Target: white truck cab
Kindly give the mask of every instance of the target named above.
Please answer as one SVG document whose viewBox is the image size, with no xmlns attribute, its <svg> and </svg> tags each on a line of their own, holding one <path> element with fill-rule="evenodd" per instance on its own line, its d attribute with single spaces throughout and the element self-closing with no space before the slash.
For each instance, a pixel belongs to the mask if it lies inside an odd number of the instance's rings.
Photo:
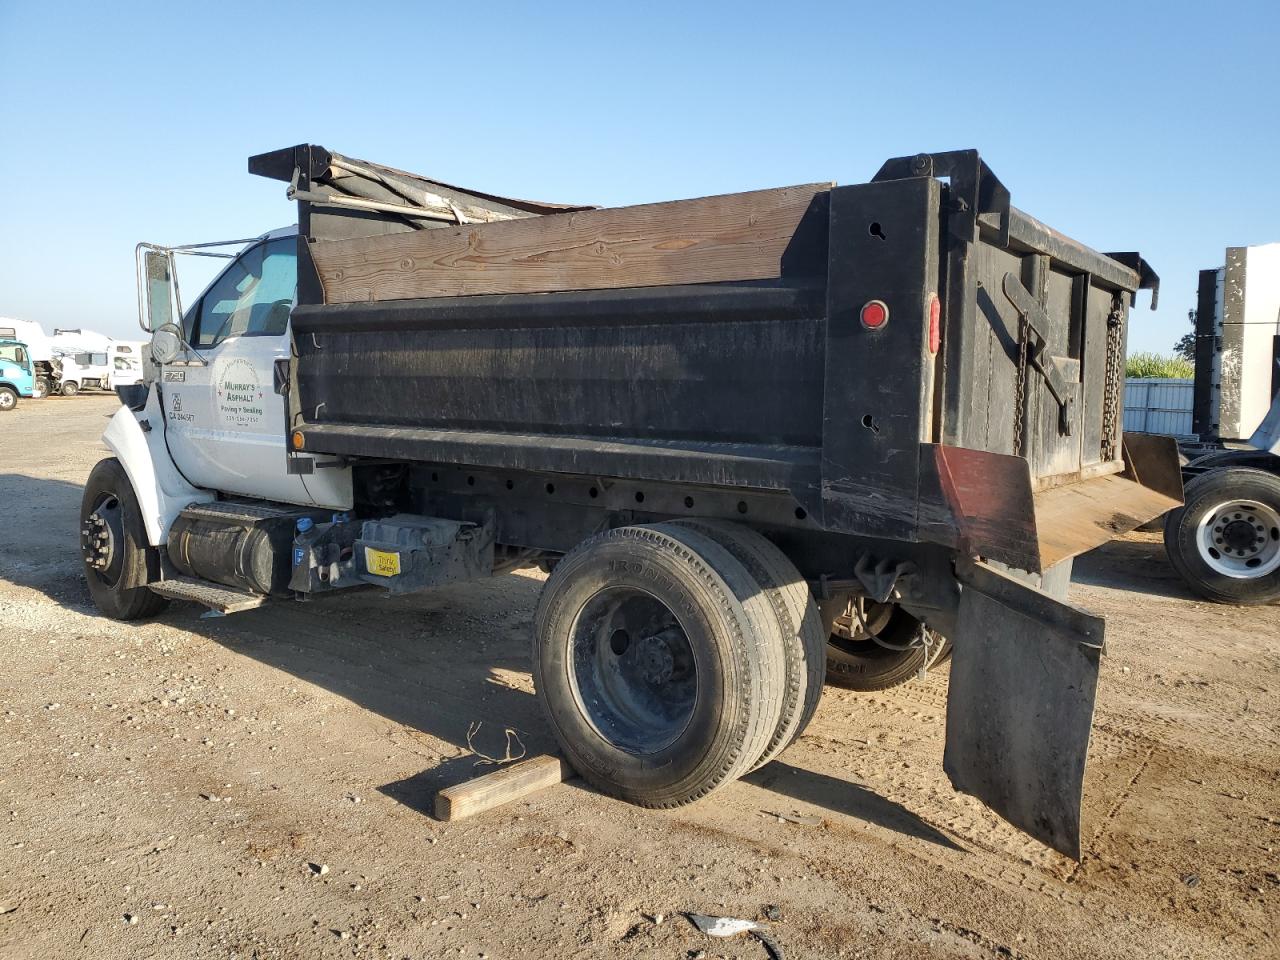
<svg viewBox="0 0 1280 960">
<path fill-rule="evenodd" d="M 185 506 L 220 495 L 247 497 L 295 505 L 346 511 L 352 504 L 351 470 L 339 461 L 320 462 L 288 457 L 285 399 L 277 390 L 276 364 L 289 358 L 289 316 L 297 288 L 297 228 L 287 226 L 243 243 L 224 268 L 194 302 L 184 309 L 169 278 L 153 278 L 157 296 L 171 312 L 149 311 L 158 320 L 181 315 L 181 324 L 158 323 L 150 350 L 168 349 L 161 365 L 146 364 L 146 400 L 141 409 L 121 408 L 103 438 L 119 459 L 140 497 L 147 538 L 154 547 L 165 543 L 171 523 Z M 174 256 L 194 251 L 210 256 L 206 248 L 225 244 L 203 244 L 192 247 L 145 247 L 176 276 Z"/>
</svg>

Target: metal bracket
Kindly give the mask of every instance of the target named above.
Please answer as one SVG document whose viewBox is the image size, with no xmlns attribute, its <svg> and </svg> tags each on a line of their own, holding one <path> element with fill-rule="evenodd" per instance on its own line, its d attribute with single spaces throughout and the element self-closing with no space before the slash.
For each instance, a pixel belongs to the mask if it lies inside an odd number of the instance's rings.
<svg viewBox="0 0 1280 960">
<path fill-rule="evenodd" d="M 951 200 L 950 232 L 964 243 L 975 242 L 979 215 L 993 213 L 999 218 L 999 245 L 1006 249 L 1009 245 L 1011 198 L 1008 190 L 981 159 L 976 149 L 935 153 L 925 153 L 892 159 L 886 162 L 873 178 L 872 182 L 920 177 L 948 178 Z"/>
<path fill-rule="evenodd" d="M 1014 273 L 1007 272 L 1003 280 L 1003 292 L 1025 322 L 1028 341 L 1028 363 L 1041 374 L 1051 394 L 1059 406 L 1059 429 L 1063 436 L 1072 435 L 1072 414 L 1079 390 L 1079 377 L 1080 361 L 1076 358 L 1047 355 L 1048 343 L 1038 327 L 1047 328 L 1051 322 L 1044 308 L 1026 288 Z"/>
<path fill-rule="evenodd" d="M 907 561 L 895 563 L 887 558 L 874 563 L 869 554 L 862 554 L 855 564 L 854 575 L 864 588 L 868 598 L 880 603 L 888 602 L 899 580 L 915 572 L 915 565 Z"/>
</svg>

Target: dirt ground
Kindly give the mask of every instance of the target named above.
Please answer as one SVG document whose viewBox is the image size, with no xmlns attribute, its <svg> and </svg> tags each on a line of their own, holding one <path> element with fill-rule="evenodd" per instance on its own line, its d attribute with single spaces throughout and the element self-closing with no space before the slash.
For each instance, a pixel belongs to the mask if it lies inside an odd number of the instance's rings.
<svg viewBox="0 0 1280 960">
<path fill-rule="evenodd" d="M 1071 600 L 1109 618 L 1085 806 L 1086 856 L 1078 866 L 1023 837 L 975 801 L 952 792 L 941 769 L 946 672 L 883 694 L 861 695 L 829 688 L 809 733 L 775 762 L 703 803 L 669 813 L 642 812 L 570 782 L 476 819 L 445 825 L 430 816 L 434 790 L 484 771 L 467 748 L 468 725 L 482 723 L 475 746 L 501 753 L 504 726 L 517 729 L 531 753 L 551 747 L 528 677 L 529 631 L 541 577 L 522 573 L 391 601 L 371 592 L 208 619 L 181 603 L 148 624 L 125 626 L 97 617 L 81 577 L 75 536 L 81 483 L 105 450 L 98 439 L 114 400 L 89 396 L 24 403 L 0 422 L 0 955 L 6 958 L 267 957 L 678 958 L 764 957 L 758 941 L 706 939 L 678 914 L 687 911 L 775 920 L 769 926 L 788 957 L 1280 957 L 1280 675 L 1280 607 L 1237 609 L 1194 601 L 1166 565 L 1157 536 L 1137 533 L 1078 562 Z"/>
</svg>

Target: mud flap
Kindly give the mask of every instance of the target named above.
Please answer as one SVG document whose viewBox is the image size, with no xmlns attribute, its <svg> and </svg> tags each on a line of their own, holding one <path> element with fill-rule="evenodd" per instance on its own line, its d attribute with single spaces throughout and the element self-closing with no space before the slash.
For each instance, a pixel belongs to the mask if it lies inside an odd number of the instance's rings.
<svg viewBox="0 0 1280 960">
<path fill-rule="evenodd" d="M 1068 605 L 982 562 L 962 561 L 957 572 L 962 588 L 949 685 L 944 767 L 955 789 L 976 796 L 1010 823 L 1068 857 L 1080 859 L 1080 816 L 1085 767 L 1104 635 L 1104 621 Z"/>
</svg>

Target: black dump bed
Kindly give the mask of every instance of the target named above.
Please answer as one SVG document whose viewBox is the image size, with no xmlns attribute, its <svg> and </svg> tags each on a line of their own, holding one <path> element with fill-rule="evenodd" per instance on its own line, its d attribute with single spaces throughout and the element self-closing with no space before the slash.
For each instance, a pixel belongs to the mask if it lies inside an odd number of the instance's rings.
<svg viewBox="0 0 1280 960">
<path fill-rule="evenodd" d="M 304 452 L 753 490 L 777 495 L 798 527 L 944 545 L 1037 571 L 1104 541 L 1148 516 L 1172 479 L 1143 476 L 1123 456 L 1121 397 L 1126 317 L 1138 290 L 1157 281 L 1136 254 L 1104 255 L 1060 235 L 1009 205 L 1009 194 L 973 150 L 890 160 L 868 184 L 836 187 L 826 183 L 605 211 L 503 200 L 302 146 L 252 159 L 250 170 L 287 181 L 300 204 L 301 274 L 290 397 L 294 441 Z"/>
</svg>

